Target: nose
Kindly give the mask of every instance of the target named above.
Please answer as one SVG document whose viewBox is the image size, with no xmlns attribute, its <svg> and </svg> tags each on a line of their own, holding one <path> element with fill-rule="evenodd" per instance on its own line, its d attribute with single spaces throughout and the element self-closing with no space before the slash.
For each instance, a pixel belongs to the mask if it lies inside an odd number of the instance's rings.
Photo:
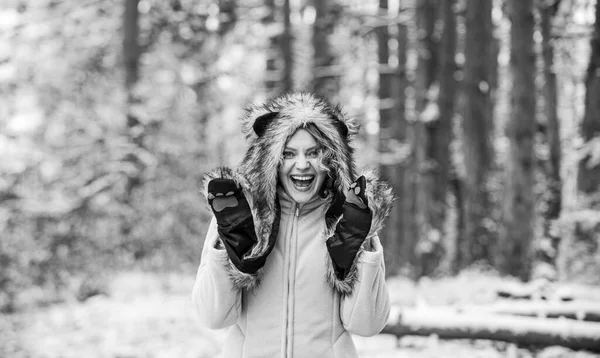
<svg viewBox="0 0 600 358">
<path fill-rule="evenodd" d="M 309 168 L 309 162 L 305 156 L 301 155 L 300 155 L 297 160 L 296 163 L 296 168 L 300 170 L 304 170 Z"/>
</svg>

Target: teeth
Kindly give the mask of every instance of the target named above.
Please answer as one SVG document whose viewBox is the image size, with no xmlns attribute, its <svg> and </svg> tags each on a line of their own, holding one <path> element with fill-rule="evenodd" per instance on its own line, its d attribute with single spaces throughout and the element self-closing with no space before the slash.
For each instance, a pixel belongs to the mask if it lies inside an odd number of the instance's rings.
<svg viewBox="0 0 600 358">
<path fill-rule="evenodd" d="M 296 180 L 309 180 L 313 179 L 314 176 L 310 175 L 292 175 L 291 177 Z"/>
</svg>

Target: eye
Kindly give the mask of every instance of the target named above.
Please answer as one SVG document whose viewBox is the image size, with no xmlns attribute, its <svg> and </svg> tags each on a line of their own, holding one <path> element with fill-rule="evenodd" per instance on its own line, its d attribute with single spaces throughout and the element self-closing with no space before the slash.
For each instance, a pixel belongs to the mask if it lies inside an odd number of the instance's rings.
<svg viewBox="0 0 600 358">
<path fill-rule="evenodd" d="M 283 158 L 286 159 L 290 159 L 294 157 L 294 153 L 291 151 L 290 151 L 287 150 L 283 152 Z"/>
<path fill-rule="evenodd" d="M 319 154 L 319 151 L 315 149 L 311 150 L 307 152 L 307 157 L 310 158 L 317 158 Z"/>
</svg>

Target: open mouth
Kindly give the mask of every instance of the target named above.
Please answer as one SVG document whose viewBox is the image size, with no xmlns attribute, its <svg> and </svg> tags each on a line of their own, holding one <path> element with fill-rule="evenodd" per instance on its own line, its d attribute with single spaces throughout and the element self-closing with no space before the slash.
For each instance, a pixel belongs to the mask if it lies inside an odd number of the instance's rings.
<svg viewBox="0 0 600 358">
<path fill-rule="evenodd" d="M 315 177 L 314 175 L 291 175 L 290 177 L 292 182 L 297 189 L 304 189 L 309 188 L 313 181 L 314 181 Z"/>
</svg>

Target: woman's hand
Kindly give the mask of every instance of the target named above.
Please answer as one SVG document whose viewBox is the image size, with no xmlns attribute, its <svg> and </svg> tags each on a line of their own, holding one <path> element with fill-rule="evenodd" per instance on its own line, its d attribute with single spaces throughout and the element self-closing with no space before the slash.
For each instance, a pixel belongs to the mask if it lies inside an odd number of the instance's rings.
<svg viewBox="0 0 600 358">
<path fill-rule="evenodd" d="M 253 274 L 262 267 L 263 267 L 266 261 L 266 255 L 249 259 L 243 257 L 252 249 L 257 240 L 251 209 L 241 189 L 233 179 L 212 179 L 208 185 L 208 200 L 216 219 L 218 228 L 219 235 L 232 262 L 241 272 Z"/>
<path fill-rule="evenodd" d="M 367 237 L 370 229 L 372 218 L 372 213 L 368 206 L 368 201 L 365 194 L 366 184 L 366 178 L 362 176 L 352 183 L 346 196 L 342 193 L 336 193 L 332 203 L 326 214 L 326 220 L 337 220 L 341 217 L 336 227 L 334 235 L 326 241 L 326 245 L 336 270 L 339 279 L 344 279 L 349 271 L 360 248 Z"/>
</svg>

